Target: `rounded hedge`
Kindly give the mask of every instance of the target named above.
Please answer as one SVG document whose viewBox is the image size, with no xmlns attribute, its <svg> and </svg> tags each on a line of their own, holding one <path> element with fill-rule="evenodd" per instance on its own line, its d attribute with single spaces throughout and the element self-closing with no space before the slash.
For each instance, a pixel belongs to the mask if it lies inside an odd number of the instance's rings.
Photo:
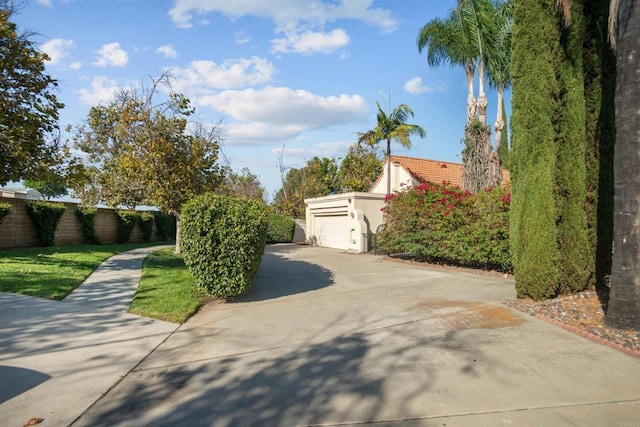
<svg viewBox="0 0 640 427">
<path fill-rule="evenodd" d="M 185 263 L 191 272 L 197 284 L 213 296 L 225 298 L 241 294 L 249 289 L 262 258 L 266 242 L 267 216 L 266 206 L 261 202 L 253 200 L 244 200 L 207 193 L 191 200 L 183 206 L 180 218 L 181 247 Z"/>
<path fill-rule="evenodd" d="M 295 221 L 291 216 L 270 213 L 268 216 L 267 237 L 267 243 L 291 243 L 293 239 L 295 228 Z"/>
<path fill-rule="evenodd" d="M 55 232 L 59 222 L 66 209 L 65 205 L 57 203 L 42 201 L 28 201 L 26 204 L 27 211 L 30 216 L 39 236 L 41 241 L 44 246 L 53 246 L 55 239 Z"/>
</svg>

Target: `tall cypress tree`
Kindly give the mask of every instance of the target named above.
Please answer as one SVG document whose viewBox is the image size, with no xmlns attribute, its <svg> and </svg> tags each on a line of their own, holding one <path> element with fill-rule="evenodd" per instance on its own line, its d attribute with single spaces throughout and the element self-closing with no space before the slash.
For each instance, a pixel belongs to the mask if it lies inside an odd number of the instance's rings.
<svg viewBox="0 0 640 427">
<path fill-rule="evenodd" d="M 557 216 L 554 198 L 556 181 L 556 115 L 559 90 L 557 78 L 559 42 L 560 38 L 555 0 L 520 0 L 515 3 L 512 54 L 512 76 L 513 84 L 512 107 L 512 144 L 511 159 L 512 173 L 511 238 L 516 287 L 519 296 L 530 296 L 537 299 L 551 297 L 557 294 L 560 275 L 558 233 L 555 223 Z"/>
<path fill-rule="evenodd" d="M 593 261 L 588 246 L 586 215 L 584 209 L 586 186 L 585 143 L 585 113 L 584 82 L 582 53 L 584 36 L 584 25 L 582 0 L 572 0 L 570 23 L 564 23 L 556 11 L 553 15 L 560 29 L 560 49 L 557 53 L 559 91 L 555 116 L 556 126 L 557 163 L 556 176 L 555 197 L 557 212 L 556 222 L 558 237 L 560 275 L 558 292 L 563 293 L 584 290 L 589 284 L 589 278 L 593 271 Z"/>
</svg>

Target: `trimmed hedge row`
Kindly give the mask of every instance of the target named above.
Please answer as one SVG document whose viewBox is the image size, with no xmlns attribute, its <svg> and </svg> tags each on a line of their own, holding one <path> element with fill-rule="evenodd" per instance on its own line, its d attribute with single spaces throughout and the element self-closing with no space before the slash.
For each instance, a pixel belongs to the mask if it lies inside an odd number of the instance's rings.
<svg viewBox="0 0 640 427">
<path fill-rule="evenodd" d="M 295 222 L 293 218 L 289 216 L 271 213 L 269 214 L 267 219 L 268 223 L 267 230 L 267 243 L 292 243 L 295 229 Z"/>
<path fill-rule="evenodd" d="M 181 233 L 181 247 L 185 263 L 191 272 L 197 284 L 213 296 L 225 298 L 241 294 L 249 289 L 263 255 L 266 240 L 267 224 L 267 213 L 265 204 L 254 200 L 244 200 L 207 193 L 191 200 L 183 206 L 180 219 Z"/>
<path fill-rule="evenodd" d="M 501 187 L 484 191 L 474 195 L 457 187 L 426 183 L 404 193 L 392 195 L 384 209 L 387 227 L 378 234 L 378 249 L 382 252 L 390 254 L 409 254 L 426 261 L 441 262 L 510 271 L 512 267 L 509 245 L 509 213 L 510 195 Z"/>
</svg>

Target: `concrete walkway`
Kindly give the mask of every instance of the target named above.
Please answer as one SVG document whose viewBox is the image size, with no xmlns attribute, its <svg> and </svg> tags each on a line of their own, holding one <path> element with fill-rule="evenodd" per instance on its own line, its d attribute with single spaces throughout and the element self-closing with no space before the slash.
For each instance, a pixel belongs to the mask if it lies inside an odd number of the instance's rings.
<svg viewBox="0 0 640 427">
<path fill-rule="evenodd" d="M 500 303 L 515 295 L 511 279 L 439 270 L 388 261 L 380 257 L 347 254 L 331 249 L 278 245 L 268 247 L 251 292 L 234 302 L 212 302 L 181 327 L 81 417 L 74 425 L 85 426 L 292 426 L 296 425 L 457 426 L 639 426 L 640 420 L 640 360 L 508 308 Z"/>
<path fill-rule="evenodd" d="M 4 293 L 0 293 L 0 425 L 20 427 L 33 418 L 43 419 L 42 426 L 64 426 L 70 424 L 159 345 L 176 329 L 179 325 L 125 314 L 139 281 L 142 261 L 147 254 L 160 248 L 152 247 L 122 253 L 104 262 L 100 268 L 62 302 Z"/>
</svg>

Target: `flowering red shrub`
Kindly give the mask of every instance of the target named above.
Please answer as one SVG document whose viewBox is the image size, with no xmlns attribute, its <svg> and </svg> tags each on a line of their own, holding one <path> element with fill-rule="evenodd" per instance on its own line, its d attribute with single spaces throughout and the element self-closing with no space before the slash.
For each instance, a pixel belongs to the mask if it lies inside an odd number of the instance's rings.
<svg viewBox="0 0 640 427">
<path fill-rule="evenodd" d="M 390 254 L 411 254 L 420 259 L 432 261 L 483 267 L 508 271 L 512 268 L 509 250 L 509 214 L 510 194 L 502 187 L 487 190 L 476 195 L 462 189 L 441 184 L 424 183 L 404 193 L 395 194 L 388 198 L 384 211 L 386 227 L 378 236 L 378 250 Z"/>
</svg>

